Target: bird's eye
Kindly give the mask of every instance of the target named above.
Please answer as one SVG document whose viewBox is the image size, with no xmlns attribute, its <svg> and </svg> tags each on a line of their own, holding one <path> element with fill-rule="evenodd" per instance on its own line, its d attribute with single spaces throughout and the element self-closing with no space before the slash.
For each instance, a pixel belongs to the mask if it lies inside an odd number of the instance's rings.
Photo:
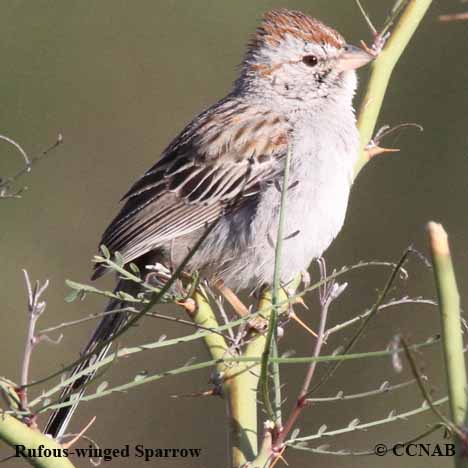
<svg viewBox="0 0 468 468">
<path fill-rule="evenodd" d="M 312 55 L 305 55 L 302 60 L 304 64 L 310 67 L 316 66 L 318 62 L 318 58 L 316 56 Z"/>
</svg>

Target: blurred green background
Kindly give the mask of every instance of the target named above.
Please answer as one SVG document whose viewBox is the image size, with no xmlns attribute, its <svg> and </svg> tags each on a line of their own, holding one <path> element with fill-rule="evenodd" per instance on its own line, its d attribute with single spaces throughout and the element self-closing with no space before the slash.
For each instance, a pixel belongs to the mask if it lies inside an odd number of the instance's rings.
<svg viewBox="0 0 468 468">
<path fill-rule="evenodd" d="M 11 0 L 2 4 L 0 19 L 1 88 L 0 132 L 20 142 L 32 157 L 54 142 L 59 131 L 64 134 L 64 144 L 19 182 L 30 187 L 21 200 L 0 200 L 1 316 L 1 374 L 18 380 L 27 324 L 25 289 L 21 269 L 26 267 L 33 278 L 50 279 L 47 313 L 41 318 L 39 329 L 101 310 L 104 301 L 93 297 L 74 304 L 64 304 L 66 278 L 87 282 L 99 236 L 116 211 L 119 198 L 139 175 L 152 165 L 164 147 L 193 115 L 223 96 L 230 89 L 246 43 L 264 12 L 274 7 L 297 8 L 337 28 L 351 43 L 369 39 L 368 29 L 353 0 L 249 1 L 79 1 Z M 330 268 L 367 259 L 395 260 L 410 243 L 427 254 L 424 226 L 431 219 L 443 222 L 450 235 L 462 299 L 468 294 L 468 223 L 466 212 L 468 157 L 467 139 L 468 117 L 468 32 L 467 23 L 439 23 L 438 14 L 464 10 L 458 0 L 436 1 L 396 69 L 381 114 L 380 125 L 414 121 L 424 126 L 424 133 L 409 129 L 389 138 L 384 144 L 401 148 L 402 152 L 376 159 L 364 169 L 353 188 L 346 225 L 326 256 Z M 170 399 L 170 395 L 207 390 L 209 372 L 201 372 L 167 379 L 81 406 L 70 430 L 79 431 L 95 413 L 99 418 L 87 434 L 105 448 L 140 443 L 150 447 L 202 447 L 202 456 L 199 460 L 168 459 L 157 461 L 161 467 L 225 467 L 226 454 L 224 410 L 222 400 L 195 398 Z M 301 435 L 313 433 L 324 423 L 331 429 L 345 426 L 355 417 L 364 422 L 384 418 L 392 408 L 402 412 L 421 405 L 422 398 L 414 385 L 393 394 L 313 406 L 300 418 Z M 403 332 L 413 342 L 436 334 L 440 328 L 435 308 L 407 306 L 382 313 L 371 325 L 358 349 L 383 349 L 396 333 Z M 386 379 L 395 382 L 410 378 L 408 369 L 398 376 L 387 359 L 348 362 L 321 393 L 332 396 L 340 389 L 350 393 L 375 389 Z M 332 449 L 369 449 L 376 443 L 405 440 L 423 432 L 435 417 L 428 413 L 405 422 L 394 423 L 366 432 L 354 432 L 332 440 L 322 439 L 311 446 L 330 443 Z M 156 372 L 183 365 L 191 356 L 208 357 L 201 342 L 121 361 L 106 376 L 113 384 L 127 380 L 140 371 Z M 376 269 L 347 275 L 348 291 L 335 303 L 330 320 L 335 324 L 363 311 L 375 299 L 389 272 Z M 451 459 L 420 457 L 336 457 L 290 451 L 285 455 L 290 466 L 398 466 L 451 466 Z M 39 378 L 76 358 L 93 325 L 89 324 L 66 329 L 61 345 L 40 344 L 33 356 L 31 378 Z M 435 296 L 431 273 L 420 261 L 412 260 L 409 281 L 399 281 L 391 296 Z M 173 336 L 190 333 L 190 329 L 148 319 L 122 340 L 124 345 L 155 340 L 162 334 Z M 435 397 L 446 393 L 440 350 L 436 347 L 416 357 L 428 375 Z M 291 324 L 280 350 L 295 349 L 298 356 L 310 353 L 310 339 L 302 330 Z M 291 365 L 282 372 L 290 405 L 295 399 L 305 368 Z M 1 143 L 0 174 L 5 177 L 20 168 L 20 158 L 7 144 Z M 382 23 L 393 0 L 363 1 L 377 25 Z M 310 311 L 297 311 L 314 327 L 319 306 L 315 295 L 308 298 Z M 112 461 L 112 466 L 144 466 L 142 459 Z M 329 353 L 349 335 L 350 331 L 328 342 Z M 111 287 L 111 277 L 99 282 L 100 287 Z M 75 460 L 77 466 L 89 466 L 89 461 Z M 22 462 L 8 462 L 5 466 L 21 466 Z M 366 70 L 361 72 L 361 84 L 366 81 Z M 10 452 L 2 446 L 1 458 Z M 431 439 L 442 442 L 441 433 Z"/>
</svg>

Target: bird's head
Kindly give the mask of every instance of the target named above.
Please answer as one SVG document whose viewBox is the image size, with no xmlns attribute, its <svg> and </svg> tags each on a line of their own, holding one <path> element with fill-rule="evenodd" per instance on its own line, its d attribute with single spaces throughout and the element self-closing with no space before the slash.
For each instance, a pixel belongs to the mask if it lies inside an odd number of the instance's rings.
<svg viewBox="0 0 468 468">
<path fill-rule="evenodd" d="M 327 100 L 345 99 L 351 101 L 357 83 L 355 69 L 367 64 L 373 57 L 362 49 L 347 44 L 344 39 L 338 32 L 319 21 L 300 12 L 283 9 L 267 12 L 249 46 L 243 63 L 241 76 L 237 83 L 247 89 L 258 91 L 269 98 L 292 105 L 303 106 L 304 101 L 312 106 L 321 105 Z"/>
</svg>

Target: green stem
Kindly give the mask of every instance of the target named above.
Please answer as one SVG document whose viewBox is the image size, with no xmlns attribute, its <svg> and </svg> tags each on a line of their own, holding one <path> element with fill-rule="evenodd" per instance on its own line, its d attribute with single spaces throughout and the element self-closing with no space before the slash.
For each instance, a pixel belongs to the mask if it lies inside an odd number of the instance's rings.
<svg viewBox="0 0 468 468">
<path fill-rule="evenodd" d="M 257 368 L 259 364 L 245 363 L 227 363 L 221 359 L 224 359 L 229 350 L 224 338 L 218 334 L 212 333 L 204 336 L 204 340 L 210 354 L 213 359 L 219 360 L 216 367 L 219 375 L 223 377 L 223 387 L 222 391 L 226 404 L 226 409 L 228 421 L 228 444 L 230 456 L 229 466 L 238 468 L 255 457 L 258 449 L 257 440 L 257 435 L 256 378 L 257 373 L 252 368 Z M 194 323 L 214 329 L 219 327 L 215 314 L 204 294 L 196 292 L 194 296 L 197 307 L 193 319 Z"/>
<path fill-rule="evenodd" d="M 231 467 L 238 468 L 256 457 L 258 452 L 257 419 L 257 391 L 259 384 L 263 355 L 267 342 L 266 334 L 257 334 L 248 344 L 239 362 L 227 363 L 226 368 L 224 389 L 229 407 L 229 414 L 231 458 Z M 260 298 L 257 308 L 264 318 L 268 321 L 273 310 L 271 291 L 265 290 Z M 285 290 L 280 289 L 278 297 L 278 304 L 284 304 L 278 312 L 279 314 L 288 309 L 289 303 Z M 295 289 L 299 285 L 300 278 L 290 286 Z M 252 466 L 257 466 L 258 459 L 254 459 Z"/>
<path fill-rule="evenodd" d="M 256 433 L 256 405 L 253 412 L 251 407 L 248 412 L 243 412 L 244 401 L 249 399 L 248 392 L 250 384 L 250 373 L 247 369 L 248 364 L 230 366 L 221 361 L 216 366 L 219 375 L 223 377 L 223 396 L 225 400 L 228 423 L 228 445 L 230 456 L 229 466 L 239 467 L 248 460 L 253 458 L 257 448 L 255 444 L 257 438 Z M 197 305 L 197 309 L 193 319 L 195 323 L 206 327 L 215 328 L 219 327 L 216 317 L 205 295 L 197 291 L 194 296 Z M 225 339 L 219 335 L 213 333 L 205 336 L 204 340 L 212 358 L 220 360 L 226 356 L 228 349 Z M 230 375 L 235 371 L 236 375 Z"/>
<path fill-rule="evenodd" d="M 275 251 L 275 259 L 273 283 L 271 298 L 271 302 L 272 308 L 269 317 L 269 323 L 265 346 L 262 355 L 262 360 L 260 382 L 263 403 L 269 419 L 276 422 L 276 414 L 270 401 L 269 388 L 269 378 L 270 354 L 272 350 L 273 343 L 276 343 L 277 337 L 278 302 L 281 286 L 280 282 L 281 274 L 281 258 L 283 242 L 284 219 L 285 217 L 287 192 L 291 154 L 291 150 L 289 147 L 287 153 L 285 160 L 284 171 L 281 193 Z M 275 366 L 272 370 L 274 380 L 278 379 L 274 372 L 279 373 L 279 367 Z M 278 391 L 280 389 L 275 387 Z"/>
<path fill-rule="evenodd" d="M 230 451 L 230 466 L 234 468 L 240 468 L 247 462 L 255 457 L 258 451 L 257 428 L 257 404 L 256 387 L 258 383 L 259 364 L 235 363 L 226 373 L 226 379 L 223 388 L 223 393 L 226 400 L 226 407 L 228 418 L 228 440 Z"/>
<path fill-rule="evenodd" d="M 46 436 L 39 432 L 30 428 L 15 418 L 7 414 L 0 410 L 0 438 L 15 450 L 17 446 L 23 446 L 25 451 L 30 450 L 35 450 L 37 454 L 40 447 L 44 456 L 37 456 L 25 458 L 32 466 L 40 468 L 73 468 L 73 465 L 66 456 L 46 456 L 44 452 L 47 449 L 52 455 L 56 450 L 63 454 L 63 448 L 51 438 Z"/>
<path fill-rule="evenodd" d="M 243 354 L 243 358 L 257 358 L 258 362 L 238 362 L 226 368 L 225 393 L 227 393 L 227 400 L 229 411 L 231 462 L 232 468 L 239 468 L 256 457 L 258 452 L 257 417 L 257 391 L 261 370 L 261 357 L 267 342 L 266 334 L 257 334 L 247 346 Z M 258 309 L 267 320 L 272 311 L 271 300 L 271 295 L 270 291 L 264 291 L 258 305 Z"/>
<path fill-rule="evenodd" d="M 385 47 L 373 63 L 372 70 L 365 96 L 360 106 L 358 121 L 358 127 L 360 132 L 361 148 L 360 156 L 355 169 L 355 177 L 363 167 L 369 160 L 369 156 L 365 149 L 368 144 L 372 139 L 385 94 L 391 75 L 395 66 L 421 21 L 430 5 L 432 0 L 410 0 Z"/>
<path fill-rule="evenodd" d="M 282 427 L 282 411 L 281 407 L 282 405 L 281 388 L 280 365 L 278 362 L 273 361 L 271 364 L 272 368 L 272 373 L 274 392 L 274 416 L 275 426 L 280 430 Z M 278 351 L 278 345 L 276 339 L 272 344 L 271 355 L 273 360 L 279 358 Z"/>
<path fill-rule="evenodd" d="M 466 415 L 467 403 L 467 377 L 463 349 L 463 343 L 460 310 L 460 301 L 448 243 L 447 235 L 441 224 L 430 222 L 427 228 L 428 230 L 436 284 L 439 301 L 443 346 L 451 415 L 454 424 L 458 427 L 465 427 L 467 419 Z M 456 468 L 468 467 L 468 459 L 464 454 L 464 450 L 459 437 L 455 434 L 455 441 L 457 445 L 457 451 L 455 462 Z"/>
<path fill-rule="evenodd" d="M 214 329 L 218 329 L 219 325 L 205 294 L 198 291 L 193 295 L 196 303 L 196 310 L 192 317 L 193 322 L 197 325 L 199 325 L 205 328 Z M 220 360 L 226 357 L 227 347 L 226 341 L 221 334 L 213 332 L 205 335 L 203 338 L 212 358 L 216 360 Z M 222 372 L 224 368 L 221 362 L 217 367 L 218 372 Z"/>
</svg>

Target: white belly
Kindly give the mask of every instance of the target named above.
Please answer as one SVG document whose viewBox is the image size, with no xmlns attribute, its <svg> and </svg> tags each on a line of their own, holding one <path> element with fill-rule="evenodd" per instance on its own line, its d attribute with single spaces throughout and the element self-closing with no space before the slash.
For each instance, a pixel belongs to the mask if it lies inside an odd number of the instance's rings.
<svg viewBox="0 0 468 468">
<path fill-rule="evenodd" d="M 342 228 L 346 212 L 354 167 L 358 151 L 358 135 L 354 125 L 348 125 L 348 133 L 330 126 L 335 131 L 324 135 L 315 135 L 306 127 L 295 135 L 292 152 L 289 180 L 288 185 L 294 184 L 299 181 L 288 193 L 284 218 L 284 237 L 294 236 L 283 241 L 281 265 L 281 281 L 288 281 L 300 272 L 307 270 L 313 259 L 322 255 Z M 268 188 L 259 205 L 253 231 L 257 240 L 252 259 L 257 266 L 256 275 L 260 281 L 271 282 L 274 270 L 274 249 L 271 241 L 267 241 L 268 237 L 276 243 L 280 198 L 281 194 L 275 186 Z M 258 242 L 258 236 L 266 238 L 264 243 Z M 335 137 L 338 130 L 342 137 Z"/>
<path fill-rule="evenodd" d="M 281 279 L 284 283 L 294 278 L 298 273 L 307 270 L 312 260 L 322 255 L 339 232 L 344 222 L 355 163 L 358 151 L 358 135 L 351 112 L 347 120 L 341 115 L 342 129 L 330 121 L 325 134 L 315 135 L 311 129 L 319 127 L 312 121 L 306 122 L 302 128 L 296 129 L 291 143 L 292 153 L 288 185 L 298 183 L 288 191 L 284 216 L 284 237 L 293 236 L 283 241 L 281 264 Z M 247 207 L 221 221 L 218 227 L 207 244 L 206 249 L 213 256 L 216 250 L 223 266 L 219 271 L 219 265 L 214 265 L 214 272 L 225 281 L 226 285 L 233 288 L 258 287 L 265 283 L 272 284 L 275 264 L 275 251 L 281 194 L 274 184 L 266 186 L 255 209 Z M 194 264 L 203 265 L 207 253 L 203 249 Z"/>
</svg>

